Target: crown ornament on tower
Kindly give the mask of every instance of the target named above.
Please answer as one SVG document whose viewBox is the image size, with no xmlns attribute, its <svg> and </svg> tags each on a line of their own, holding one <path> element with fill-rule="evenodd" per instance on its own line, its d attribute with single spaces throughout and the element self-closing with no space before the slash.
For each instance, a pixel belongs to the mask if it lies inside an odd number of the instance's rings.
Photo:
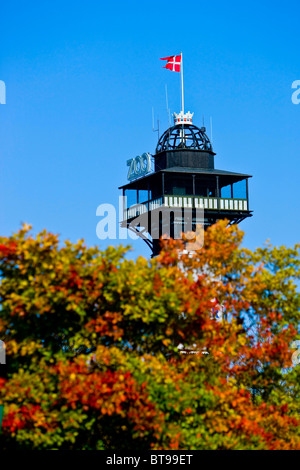
<svg viewBox="0 0 300 470">
<path fill-rule="evenodd" d="M 192 124 L 192 118 L 194 114 L 189 111 L 188 112 L 184 114 L 183 111 L 180 111 L 180 113 L 174 113 L 174 123 L 175 125 L 184 124 Z"/>
</svg>

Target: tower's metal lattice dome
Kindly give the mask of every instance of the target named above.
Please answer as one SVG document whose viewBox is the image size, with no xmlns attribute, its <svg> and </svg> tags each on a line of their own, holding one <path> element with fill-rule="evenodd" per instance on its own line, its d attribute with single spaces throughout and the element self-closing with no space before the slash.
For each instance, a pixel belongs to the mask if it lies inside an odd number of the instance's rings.
<svg viewBox="0 0 300 470">
<path fill-rule="evenodd" d="M 168 150 L 180 149 L 199 150 L 213 151 L 211 142 L 210 141 L 206 134 L 206 128 L 204 127 L 199 128 L 192 124 L 188 124 L 184 123 L 186 124 L 175 125 L 166 130 L 162 135 L 159 140 L 156 149 L 156 153 Z"/>
</svg>

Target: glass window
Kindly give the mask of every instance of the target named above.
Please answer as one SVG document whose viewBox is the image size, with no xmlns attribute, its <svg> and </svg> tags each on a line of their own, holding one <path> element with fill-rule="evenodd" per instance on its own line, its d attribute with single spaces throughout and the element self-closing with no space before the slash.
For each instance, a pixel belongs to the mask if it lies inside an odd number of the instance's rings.
<svg viewBox="0 0 300 470">
<path fill-rule="evenodd" d="M 245 179 L 234 183 L 233 186 L 233 198 L 238 199 L 246 199 L 246 181 Z"/>
<path fill-rule="evenodd" d="M 202 177 L 196 176 L 195 181 L 195 193 L 197 196 L 208 197 L 216 197 L 217 195 L 216 179 L 208 177 L 204 178 Z"/>
<path fill-rule="evenodd" d="M 210 197 L 216 197 L 217 193 L 216 195 L 216 187 L 213 185 L 209 185 L 207 189 L 207 196 Z"/>
<path fill-rule="evenodd" d="M 186 195 L 186 191 L 184 187 L 182 187 L 174 186 L 173 189 L 173 195 Z"/>
<path fill-rule="evenodd" d="M 193 182 L 192 175 L 187 176 L 183 175 L 166 175 L 165 182 L 165 194 L 182 195 L 192 195 L 193 193 Z"/>
</svg>

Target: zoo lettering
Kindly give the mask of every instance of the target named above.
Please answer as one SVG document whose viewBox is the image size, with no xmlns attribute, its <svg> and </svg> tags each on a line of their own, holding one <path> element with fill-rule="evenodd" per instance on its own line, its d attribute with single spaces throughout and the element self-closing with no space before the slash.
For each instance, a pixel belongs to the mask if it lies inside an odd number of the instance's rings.
<svg viewBox="0 0 300 470">
<path fill-rule="evenodd" d="M 144 153 L 140 156 L 137 156 L 134 158 L 127 161 L 127 166 L 129 166 L 129 170 L 127 176 L 128 180 L 131 180 L 144 175 L 148 173 L 151 169 L 151 155 L 148 153 Z"/>
</svg>

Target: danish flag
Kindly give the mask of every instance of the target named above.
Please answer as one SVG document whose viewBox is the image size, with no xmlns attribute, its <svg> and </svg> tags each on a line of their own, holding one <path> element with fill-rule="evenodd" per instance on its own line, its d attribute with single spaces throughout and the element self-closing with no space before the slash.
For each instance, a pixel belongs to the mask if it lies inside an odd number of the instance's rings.
<svg viewBox="0 0 300 470">
<path fill-rule="evenodd" d="M 176 55 L 172 56 L 159 59 L 161 60 L 166 60 L 168 61 L 165 67 L 162 67 L 171 70 L 171 71 L 180 72 L 181 62 L 181 55 Z"/>
</svg>

